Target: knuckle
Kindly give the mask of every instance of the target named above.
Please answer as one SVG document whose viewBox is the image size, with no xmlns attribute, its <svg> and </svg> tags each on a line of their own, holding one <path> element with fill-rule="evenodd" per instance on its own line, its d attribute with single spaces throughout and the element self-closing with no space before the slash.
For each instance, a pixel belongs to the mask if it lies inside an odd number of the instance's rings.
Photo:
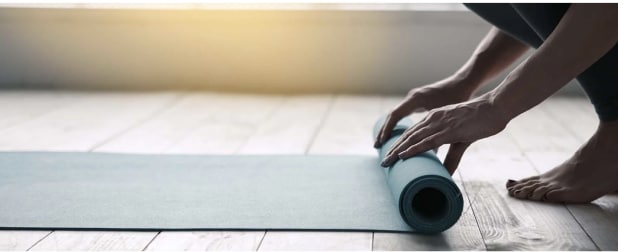
<svg viewBox="0 0 618 252">
<path fill-rule="evenodd" d="M 423 141 L 424 148 L 425 147 L 431 147 L 437 145 L 437 140 L 434 138 L 428 138 Z"/>
<path fill-rule="evenodd" d="M 436 117 L 437 119 L 437 111 L 435 109 L 431 109 L 433 110 L 430 110 L 426 117 L 427 117 L 428 121 L 429 119 L 430 121 L 435 119 Z"/>
<path fill-rule="evenodd" d="M 409 90 L 407 94 L 407 98 L 409 99 L 413 99 L 418 96 L 419 90 L 416 88 Z"/>
<path fill-rule="evenodd" d="M 402 109 L 399 107 L 397 107 L 390 112 L 387 117 L 386 122 L 390 122 L 394 120 L 397 120 L 403 117 L 402 115 L 403 113 Z"/>
</svg>

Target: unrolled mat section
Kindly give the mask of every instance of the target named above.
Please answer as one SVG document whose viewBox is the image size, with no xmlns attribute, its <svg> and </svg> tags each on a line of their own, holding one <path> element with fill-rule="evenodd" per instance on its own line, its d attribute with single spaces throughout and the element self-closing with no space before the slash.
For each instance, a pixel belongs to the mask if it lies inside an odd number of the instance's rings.
<svg viewBox="0 0 618 252">
<path fill-rule="evenodd" d="M 430 152 L 402 161 L 386 169 L 379 166 L 380 159 L 397 137 L 412 124 L 409 120 L 404 120 L 397 125 L 394 136 L 379 150 L 380 156 L 294 156 L 274 155 L 252 156 L 172 155 L 150 155 L 94 153 L 24 152 L 0 152 L 0 228 L 7 229 L 139 230 L 317 230 L 372 231 L 438 233 L 452 226 L 461 215 L 463 202 L 461 193 L 435 155 Z"/>
</svg>

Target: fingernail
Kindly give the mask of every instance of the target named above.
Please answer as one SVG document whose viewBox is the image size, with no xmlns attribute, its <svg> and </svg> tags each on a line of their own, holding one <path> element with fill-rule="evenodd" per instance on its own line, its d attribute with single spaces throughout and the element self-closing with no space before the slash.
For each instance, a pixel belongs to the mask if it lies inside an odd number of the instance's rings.
<svg viewBox="0 0 618 252">
<path fill-rule="evenodd" d="M 386 166 L 387 162 L 387 158 L 386 158 L 382 160 L 381 163 L 382 166 Z"/>
</svg>

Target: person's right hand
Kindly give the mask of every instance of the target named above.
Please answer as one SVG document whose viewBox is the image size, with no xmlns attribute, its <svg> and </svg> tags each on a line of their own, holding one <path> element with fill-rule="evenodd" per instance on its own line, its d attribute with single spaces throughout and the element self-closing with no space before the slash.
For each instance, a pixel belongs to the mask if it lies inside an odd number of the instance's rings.
<svg viewBox="0 0 618 252">
<path fill-rule="evenodd" d="M 440 81 L 424 86 L 410 90 L 406 98 L 387 115 L 385 122 L 382 126 L 374 145 L 377 148 L 382 146 L 391 136 L 392 131 L 397 122 L 403 118 L 414 112 L 418 112 L 425 111 L 465 101 L 469 99 L 473 91 L 472 86 L 462 80 L 453 77 L 449 77 Z"/>
</svg>

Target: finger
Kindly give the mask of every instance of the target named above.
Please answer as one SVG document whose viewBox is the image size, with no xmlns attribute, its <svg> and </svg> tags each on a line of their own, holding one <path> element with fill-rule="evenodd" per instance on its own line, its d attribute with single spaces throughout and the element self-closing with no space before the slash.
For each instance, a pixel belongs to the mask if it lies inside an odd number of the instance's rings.
<svg viewBox="0 0 618 252">
<path fill-rule="evenodd" d="M 400 158 L 399 153 L 404 152 L 408 148 L 413 145 L 432 135 L 433 129 L 428 127 L 425 127 L 416 133 L 409 136 L 400 144 L 390 150 L 390 154 L 386 154 L 384 159 L 382 163 L 382 166 L 386 167 L 390 166 L 396 162 Z"/>
<path fill-rule="evenodd" d="M 394 144 L 384 157 L 381 163 L 381 166 L 385 167 L 385 168 L 390 166 L 396 162 L 399 158 L 397 154 L 398 153 L 399 153 L 402 146 L 408 141 L 410 141 L 410 134 L 406 134 L 406 135 L 399 138 L 398 141 L 401 141 L 395 146 Z"/>
<path fill-rule="evenodd" d="M 405 100 L 401 103 L 390 113 L 380 131 L 375 142 L 374 147 L 377 148 L 383 145 L 391 136 L 393 128 L 396 126 L 397 122 L 407 115 L 415 111 L 415 103 L 414 99 L 410 98 L 410 100 Z"/>
<path fill-rule="evenodd" d="M 445 132 L 440 132 L 430 136 L 419 142 L 398 153 L 399 158 L 404 160 L 411 157 L 438 147 L 444 143 L 443 139 L 445 136 Z"/>
<path fill-rule="evenodd" d="M 387 154 L 386 156 L 396 155 L 396 153 L 398 153 L 406 149 L 410 146 L 414 144 L 435 133 L 433 129 L 429 127 L 424 127 L 413 133 L 412 134 L 408 134 L 398 145 L 393 147 Z"/>
<path fill-rule="evenodd" d="M 397 155 L 391 155 L 386 157 L 382 160 L 380 165 L 385 168 L 387 168 L 389 167 L 396 162 L 399 158 Z"/>
<path fill-rule="evenodd" d="M 454 143 L 450 145 L 450 146 L 444 161 L 444 165 L 448 172 L 452 175 L 455 171 L 457 168 L 464 153 L 470 145 L 472 143 Z"/>
<path fill-rule="evenodd" d="M 392 114 L 388 116 L 386 121 L 382 127 L 377 137 L 376 141 L 374 145 L 375 148 L 378 148 L 383 145 L 383 143 L 389 139 L 391 135 L 392 131 L 396 124 L 399 120 L 399 118 L 394 118 Z"/>
<path fill-rule="evenodd" d="M 398 153 L 403 150 L 409 146 L 409 145 L 403 148 L 402 149 L 402 145 L 413 135 L 422 132 L 421 138 L 415 138 L 419 141 L 428 136 L 433 134 L 427 133 L 425 132 L 430 129 L 431 123 L 433 117 L 426 115 L 421 121 L 405 131 L 400 138 L 398 138 L 387 153 L 387 155 L 394 155 L 396 148 Z"/>
<path fill-rule="evenodd" d="M 410 136 L 415 132 L 420 129 L 422 129 L 426 127 L 428 123 L 427 117 L 425 117 L 425 118 L 410 128 L 407 129 L 393 144 L 387 153 L 387 156 L 393 153 L 393 150 L 399 146 Z"/>
</svg>

